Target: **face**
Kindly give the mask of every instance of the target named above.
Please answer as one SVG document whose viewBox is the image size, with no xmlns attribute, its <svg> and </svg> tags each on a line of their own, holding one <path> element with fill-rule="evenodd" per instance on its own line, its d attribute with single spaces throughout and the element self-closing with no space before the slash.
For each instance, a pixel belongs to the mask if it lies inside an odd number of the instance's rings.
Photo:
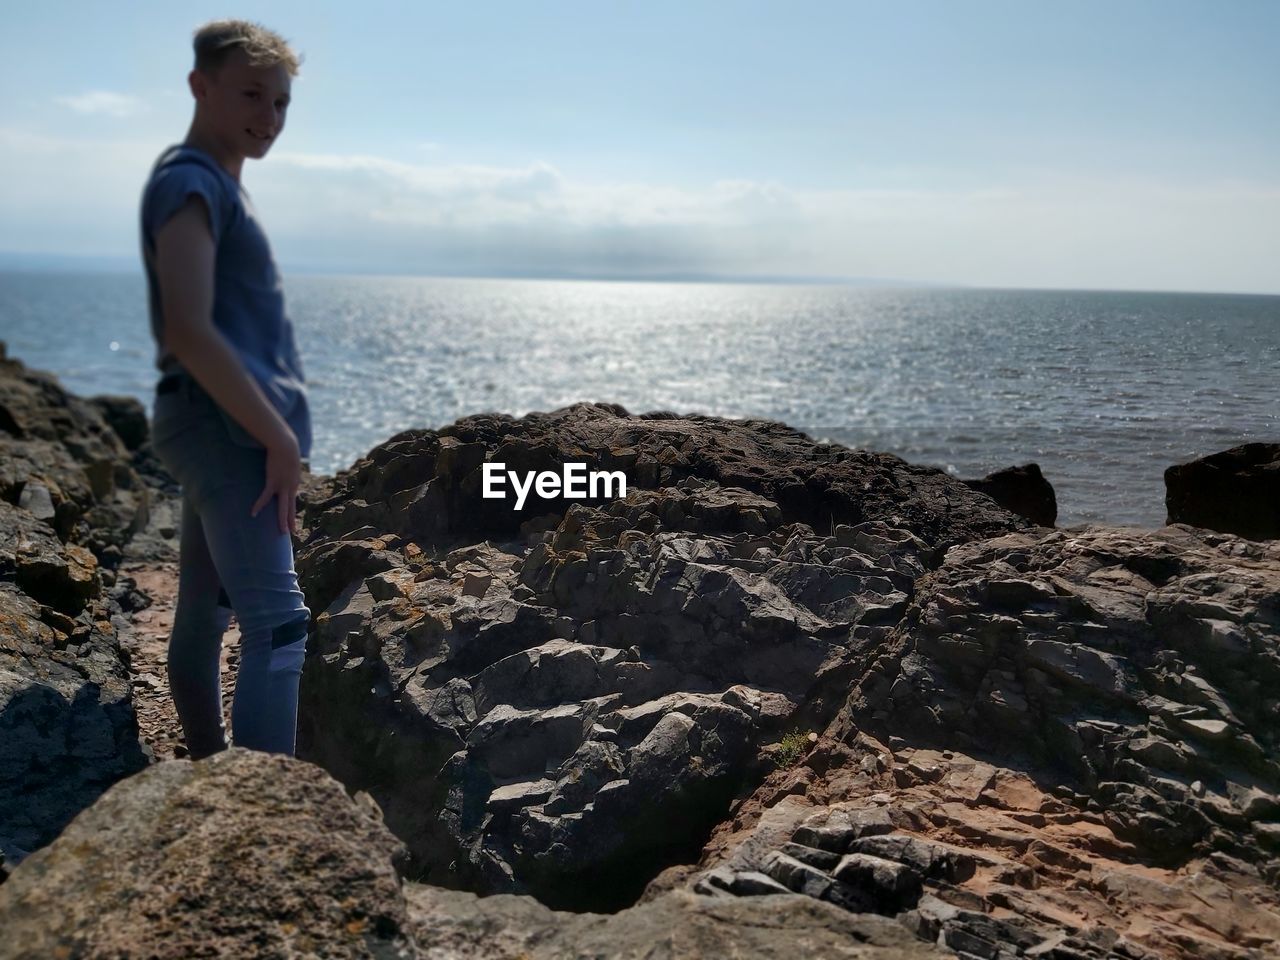
<svg viewBox="0 0 1280 960">
<path fill-rule="evenodd" d="M 234 49 L 215 76 L 211 78 L 197 71 L 191 73 L 192 89 L 209 128 L 228 149 L 243 157 L 262 158 L 283 129 L 290 100 L 291 79 L 285 66 L 253 67 L 242 49 Z"/>
</svg>

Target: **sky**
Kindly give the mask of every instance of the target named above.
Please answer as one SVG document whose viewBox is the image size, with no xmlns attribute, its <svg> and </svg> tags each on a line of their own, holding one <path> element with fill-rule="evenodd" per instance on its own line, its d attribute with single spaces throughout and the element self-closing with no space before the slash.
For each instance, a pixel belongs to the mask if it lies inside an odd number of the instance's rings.
<svg viewBox="0 0 1280 960">
<path fill-rule="evenodd" d="M 858 278 L 972 286 L 1280 293 L 1280 4 L 1271 0 L 1075 2 L 709 2 L 705 0 L 626 2 L 337 3 L 264 1 L 252 4 L 47 2 L 11 6 L 0 39 L 0 263 L 96 262 L 138 270 L 137 204 L 150 165 L 163 148 L 184 138 L 191 119 L 191 35 L 200 22 L 223 17 L 252 18 L 283 34 L 304 57 L 285 129 L 264 161 L 247 160 L 243 177 L 283 270 L 436 275 L 607 277 Z"/>
</svg>

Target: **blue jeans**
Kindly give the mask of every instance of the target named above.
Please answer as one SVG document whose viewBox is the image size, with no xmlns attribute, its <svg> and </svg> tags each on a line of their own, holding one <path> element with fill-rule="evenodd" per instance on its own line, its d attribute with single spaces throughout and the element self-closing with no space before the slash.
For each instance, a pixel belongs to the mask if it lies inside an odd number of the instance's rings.
<svg viewBox="0 0 1280 960">
<path fill-rule="evenodd" d="M 279 531 L 275 497 L 252 518 L 249 511 L 265 485 L 266 451 L 244 431 L 232 432 L 216 402 L 189 376 L 178 376 L 178 388 L 156 393 L 152 429 L 152 449 L 182 487 L 179 589 L 167 660 L 170 687 L 192 760 L 227 748 L 220 674 L 221 646 L 230 613 L 218 604 L 220 590 L 229 598 L 241 629 L 241 650 L 232 711 L 234 745 L 293 756 L 295 750 L 298 695 L 310 615 L 295 575 L 291 535 Z"/>
</svg>

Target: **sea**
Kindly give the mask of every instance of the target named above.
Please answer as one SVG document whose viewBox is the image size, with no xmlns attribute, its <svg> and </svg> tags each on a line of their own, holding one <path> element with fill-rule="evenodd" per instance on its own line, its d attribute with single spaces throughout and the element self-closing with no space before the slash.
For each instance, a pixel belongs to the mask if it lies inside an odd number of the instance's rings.
<svg viewBox="0 0 1280 960">
<path fill-rule="evenodd" d="M 287 275 L 285 293 L 308 383 L 314 423 L 313 472 L 332 475 L 402 429 L 443 427 L 468 414 L 548 411 L 580 401 L 616 402 L 632 413 L 659 411 L 780 420 L 821 442 L 885 452 L 968 479 L 1011 465 L 1037 463 L 1056 491 L 1060 527 L 1092 522 L 1151 527 L 1165 523 L 1163 471 L 1169 466 L 1250 441 L 1280 442 L 1280 296 L 785 284 L 309 275 Z M 128 394 L 151 406 L 156 378 L 141 269 L 137 272 L 0 271 L 0 334 L 13 358 L 54 373 L 65 387 L 81 395 Z"/>
</svg>

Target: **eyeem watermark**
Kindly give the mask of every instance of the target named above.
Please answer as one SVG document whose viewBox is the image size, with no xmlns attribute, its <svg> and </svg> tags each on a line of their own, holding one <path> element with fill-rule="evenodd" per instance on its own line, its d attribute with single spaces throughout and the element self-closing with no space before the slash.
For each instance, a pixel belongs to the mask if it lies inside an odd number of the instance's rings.
<svg viewBox="0 0 1280 960">
<path fill-rule="evenodd" d="M 548 499 L 560 496 L 570 499 L 626 497 L 626 477 L 623 471 L 588 471 L 584 462 L 567 462 L 562 465 L 562 474 L 552 471 L 526 472 L 521 483 L 521 477 L 514 471 L 507 471 L 503 462 L 485 462 L 482 468 L 483 484 L 482 497 L 488 499 L 505 498 L 509 495 L 502 488 L 508 478 L 517 495 L 512 509 L 518 510 L 522 508 L 530 489 L 534 489 L 539 497 Z"/>
</svg>

